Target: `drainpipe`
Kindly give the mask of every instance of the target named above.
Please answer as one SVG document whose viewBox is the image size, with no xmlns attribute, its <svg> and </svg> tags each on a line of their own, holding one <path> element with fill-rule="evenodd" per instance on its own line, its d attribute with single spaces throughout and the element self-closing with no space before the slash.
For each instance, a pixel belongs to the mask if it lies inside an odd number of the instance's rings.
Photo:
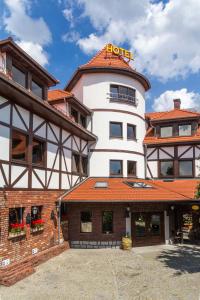
<svg viewBox="0 0 200 300">
<path fill-rule="evenodd" d="M 144 158 L 145 172 L 145 180 L 147 177 L 147 146 L 148 145 L 144 144 Z"/>
<path fill-rule="evenodd" d="M 61 196 L 58 200 L 58 244 L 60 244 L 60 238 L 61 224 Z"/>
</svg>

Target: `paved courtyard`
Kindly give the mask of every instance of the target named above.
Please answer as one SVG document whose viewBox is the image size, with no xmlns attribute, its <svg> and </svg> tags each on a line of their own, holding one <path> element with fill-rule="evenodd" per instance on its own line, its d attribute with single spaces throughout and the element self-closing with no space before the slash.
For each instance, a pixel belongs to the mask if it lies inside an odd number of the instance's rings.
<svg viewBox="0 0 200 300">
<path fill-rule="evenodd" d="M 37 267 L 36 273 L 11 287 L 7 288 L 2 286 L 0 288 L 0 299 L 5 300 L 9 299 L 16 300 L 49 300 L 54 299 L 63 300 L 67 299 L 71 300 L 75 299 L 79 300 L 118 299 L 129 300 L 127 299 L 140 300 L 200 300 L 200 248 L 196 248 L 187 246 L 163 246 L 157 247 L 135 248 L 133 251 L 127 252 L 117 249 L 85 250 L 71 249 L 60 255 Z"/>
</svg>

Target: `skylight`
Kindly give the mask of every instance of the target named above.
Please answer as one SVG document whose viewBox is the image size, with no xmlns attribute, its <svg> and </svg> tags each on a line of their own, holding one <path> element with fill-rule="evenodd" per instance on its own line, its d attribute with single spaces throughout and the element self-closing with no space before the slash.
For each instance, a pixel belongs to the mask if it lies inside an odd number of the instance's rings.
<svg viewBox="0 0 200 300">
<path fill-rule="evenodd" d="M 139 182 L 125 181 L 125 185 L 126 184 L 133 188 L 139 188 L 144 189 L 148 188 L 152 188 L 154 187 L 144 182 Z"/>
<path fill-rule="evenodd" d="M 98 180 L 95 184 L 95 188 L 107 188 L 108 186 L 108 182 L 105 182 L 101 181 L 103 182 L 99 181 L 98 183 Z"/>
</svg>

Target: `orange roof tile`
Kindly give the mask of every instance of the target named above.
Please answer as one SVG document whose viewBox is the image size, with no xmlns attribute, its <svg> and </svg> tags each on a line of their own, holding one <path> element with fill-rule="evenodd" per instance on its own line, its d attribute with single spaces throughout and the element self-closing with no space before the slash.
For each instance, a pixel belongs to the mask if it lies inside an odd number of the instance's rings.
<svg viewBox="0 0 200 300">
<path fill-rule="evenodd" d="M 200 113 L 189 111 L 191 110 L 175 109 L 170 111 L 164 112 L 155 112 L 147 113 L 145 114 L 146 118 L 148 118 L 152 121 L 167 120 L 176 119 L 189 118 L 193 118 L 200 117 Z"/>
<path fill-rule="evenodd" d="M 54 89 L 56 90 L 49 90 L 48 93 L 48 101 L 51 102 L 49 101 L 59 100 L 65 98 L 67 98 L 72 96 L 74 95 L 70 92 L 58 89 Z"/>
<path fill-rule="evenodd" d="M 110 67 L 125 68 L 131 70 L 133 70 L 129 63 L 125 61 L 123 57 L 106 51 L 106 45 L 103 49 L 98 52 L 89 62 L 81 66 L 80 69 L 83 67 Z"/>
<path fill-rule="evenodd" d="M 197 184 L 200 182 L 197 180 L 176 180 L 173 182 L 165 182 L 161 180 L 152 180 L 120 178 L 89 178 L 62 198 L 63 200 L 73 202 L 131 202 L 148 202 L 155 201 L 159 202 L 166 201 L 191 201 L 195 199 L 195 195 Z M 152 186 L 152 188 L 133 188 L 126 184 L 125 181 L 134 182 L 143 182 L 147 184 Z M 109 183 L 107 188 L 95 188 L 95 183 L 100 181 Z"/>
</svg>

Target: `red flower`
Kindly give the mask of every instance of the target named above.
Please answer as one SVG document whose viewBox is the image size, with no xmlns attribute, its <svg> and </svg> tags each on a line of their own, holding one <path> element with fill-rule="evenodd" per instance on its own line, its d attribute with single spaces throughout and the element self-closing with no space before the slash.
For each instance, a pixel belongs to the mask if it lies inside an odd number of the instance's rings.
<svg viewBox="0 0 200 300">
<path fill-rule="evenodd" d="M 24 225 L 25 227 L 24 223 L 14 223 L 16 224 L 11 224 L 11 228 L 17 228 L 15 229 L 19 228 L 20 229 L 24 229 Z"/>
<path fill-rule="evenodd" d="M 44 224 L 44 220 L 40 219 L 36 220 L 34 220 L 31 222 L 33 226 L 34 225 L 40 225 Z"/>
</svg>

